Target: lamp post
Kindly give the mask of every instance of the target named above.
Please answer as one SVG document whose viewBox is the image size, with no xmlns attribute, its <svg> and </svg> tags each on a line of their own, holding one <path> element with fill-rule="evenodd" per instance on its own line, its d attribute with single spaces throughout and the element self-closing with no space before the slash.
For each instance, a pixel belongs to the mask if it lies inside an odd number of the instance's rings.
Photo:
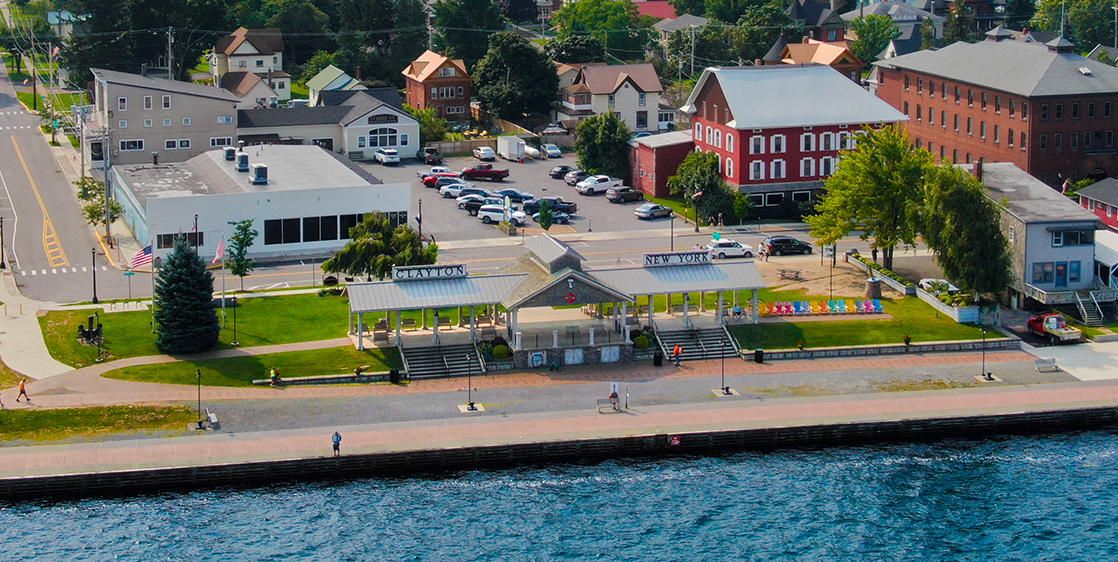
<svg viewBox="0 0 1118 562">
<path fill-rule="evenodd" d="M 475 404 L 472 398 L 472 367 L 468 371 L 468 400 L 467 411 L 476 411 L 477 409 Z"/>
<path fill-rule="evenodd" d="M 670 251 L 674 252 L 674 221 L 675 215 L 674 211 L 669 214 L 670 224 Z"/>
<path fill-rule="evenodd" d="M 421 241 L 423 240 L 422 225 L 422 199 L 418 199 L 418 214 L 417 219 L 418 229 L 418 233 Z"/>
<path fill-rule="evenodd" d="M 3 220 L 3 216 L 0 216 L 0 269 L 6 269 L 6 264 L 4 250 Z"/>
<path fill-rule="evenodd" d="M 92 274 L 92 293 L 93 291 L 92 302 L 94 304 L 98 304 L 99 300 L 97 296 L 96 273 L 96 266 L 95 259 L 96 253 L 94 248 L 91 248 L 91 254 Z"/>
<path fill-rule="evenodd" d="M 721 352 L 721 386 L 723 394 L 724 395 L 728 396 L 732 394 L 729 388 L 725 383 L 725 354 Z"/>
<path fill-rule="evenodd" d="M 200 389 L 201 373 L 199 368 L 196 372 L 197 378 L 197 385 L 198 407 L 198 429 L 202 429 L 204 426 L 204 421 L 202 417 L 201 408 L 201 394 Z"/>
<path fill-rule="evenodd" d="M 233 337 L 230 343 L 231 347 L 235 347 L 239 346 L 239 341 L 237 341 L 237 309 L 238 305 L 237 301 L 237 297 L 238 296 L 234 295 L 233 300 Z"/>
<path fill-rule="evenodd" d="M 989 380 L 992 378 L 986 373 L 985 364 L 986 340 L 987 331 L 984 327 L 982 330 L 982 370 L 981 374 L 985 379 Z"/>
</svg>

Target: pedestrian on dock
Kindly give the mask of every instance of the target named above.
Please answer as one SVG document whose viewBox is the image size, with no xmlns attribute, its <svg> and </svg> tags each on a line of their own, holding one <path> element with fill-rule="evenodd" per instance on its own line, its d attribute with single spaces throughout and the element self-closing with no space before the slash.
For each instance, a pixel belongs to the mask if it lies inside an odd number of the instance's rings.
<svg viewBox="0 0 1118 562">
<path fill-rule="evenodd" d="M 675 363 L 677 367 L 679 367 L 682 353 L 682 348 L 677 343 L 674 348 L 672 356 Z"/>
<path fill-rule="evenodd" d="M 339 432 L 335 431 L 332 437 L 333 456 L 337 458 L 340 454 L 340 444 L 342 440 L 342 437 Z"/>
<path fill-rule="evenodd" d="M 17 396 L 16 403 L 20 402 L 20 398 L 22 397 L 26 398 L 28 403 L 31 402 L 30 398 L 26 390 L 26 379 L 21 379 L 19 385 L 19 395 Z"/>
</svg>

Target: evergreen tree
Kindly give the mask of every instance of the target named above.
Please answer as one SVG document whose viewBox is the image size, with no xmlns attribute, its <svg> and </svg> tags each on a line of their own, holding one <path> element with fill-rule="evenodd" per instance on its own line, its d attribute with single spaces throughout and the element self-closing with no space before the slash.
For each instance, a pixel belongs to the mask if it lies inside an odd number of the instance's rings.
<svg viewBox="0 0 1118 562">
<path fill-rule="evenodd" d="M 489 52 L 476 64 L 473 73 L 475 91 L 483 109 L 505 119 L 516 120 L 525 115 L 549 113 L 558 88 L 558 77 L 553 63 L 542 53 L 525 39 L 513 33 L 502 32 L 491 35 Z"/>
<path fill-rule="evenodd" d="M 959 41 L 972 42 L 974 40 L 972 31 L 973 23 L 973 18 L 968 14 L 965 0 L 953 0 L 948 15 L 944 24 L 944 43 L 946 46 Z"/>
<path fill-rule="evenodd" d="M 849 26 L 857 35 L 857 40 L 851 45 L 851 50 L 856 57 L 867 66 L 873 62 L 878 54 L 887 47 L 892 40 L 900 36 L 901 32 L 891 17 L 883 15 L 873 14 L 854 19 Z"/>
<path fill-rule="evenodd" d="M 538 223 L 541 229 L 545 231 L 549 230 L 553 223 L 553 213 L 547 200 L 541 200 L 538 213 Z"/>
<path fill-rule="evenodd" d="M 920 27 L 921 37 L 921 50 L 935 49 L 936 45 L 936 29 L 935 22 L 929 17 L 924 19 Z"/>
<path fill-rule="evenodd" d="M 163 353 L 172 354 L 195 353 L 212 349 L 218 340 L 220 325 L 213 303 L 213 277 L 194 248 L 187 244 L 185 236 L 179 236 L 158 274 L 155 288 L 154 303 L 156 307 L 155 320 L 158 325 L 156 344 Z"/>
<path fill-rule="evenodd" d="M 630 176 L 629 157 L 629 143 L 632 132 L 616 113 L 610 112 L 585 118 L 578 124 L 573 148 L 578 156 L 578 163 L 581 168 L 597 174 L 602 174 L 622 179 L 627 185 Z"/>
<path fill-rule="evenodd" d="M 416 231 L 408 226 L 400 226 L 393 228 L 386 213 L 372 212 L 364 215 L 361 223 L 349 230 L 351 241 L 322 264 L 322 270 L 327 273 L 343 273 L 351 275 L 376 277 L 381 280 L 390 275 L 393 266 L 427 265 L 436 263 L 438 247 L 432 243 L 424 246 Z"/>
<path fill-rule="evenodd" d="M 230 225 L 234 226 L 234 232 L 229 241 L 228 253 L 226 264 L 232 274 L 240 277 L 240 290 L 244 291 L 243 280 L 255 267 L 256 261 L 246 257 L 248 252 L 259 232 L 252 228 L 254 219 L 246 219 L 239 221 L 228 221 Z"/>
</svg>

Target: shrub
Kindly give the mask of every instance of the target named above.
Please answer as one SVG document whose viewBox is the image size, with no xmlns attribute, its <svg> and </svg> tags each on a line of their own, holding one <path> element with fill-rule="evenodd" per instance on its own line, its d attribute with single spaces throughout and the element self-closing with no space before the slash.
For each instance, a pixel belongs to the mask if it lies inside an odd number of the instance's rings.
<svg viewBox="0 0 1118 562">
<path fill-rule="evenodd" d="M 643 350 L 649 348 L 649 340 L 646 336 L 641 335 L 636 337 L 633 341 L 634 348 Z"/>
<path fill-rule="evenodd" d="M 508 358 L 510 353 L 509 348 L 504 345 L 498 345 L 494 346 L 492 352 L 494 359 L 499 360 L 503 360 Z"/>
<path fill-rule="evenodd" d="M 486 360 L 493 360 L 493 345 L 487 342 L 479 342 L 476 346 L 478 353 Z"/>
</svg>

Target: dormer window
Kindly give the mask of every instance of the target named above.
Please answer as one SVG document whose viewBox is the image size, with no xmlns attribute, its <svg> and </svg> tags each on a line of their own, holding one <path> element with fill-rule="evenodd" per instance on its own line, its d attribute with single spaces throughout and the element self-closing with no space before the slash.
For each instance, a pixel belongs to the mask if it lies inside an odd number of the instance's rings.
<svg viewBox="0 0 1118 562">
<path fill-rule="evenodd" d="M 439 77 L 445 78 L 446 77 L 456 77 L 456 68 L 452 67 L 443 67 L 439 69 Z"/>
</svg>

